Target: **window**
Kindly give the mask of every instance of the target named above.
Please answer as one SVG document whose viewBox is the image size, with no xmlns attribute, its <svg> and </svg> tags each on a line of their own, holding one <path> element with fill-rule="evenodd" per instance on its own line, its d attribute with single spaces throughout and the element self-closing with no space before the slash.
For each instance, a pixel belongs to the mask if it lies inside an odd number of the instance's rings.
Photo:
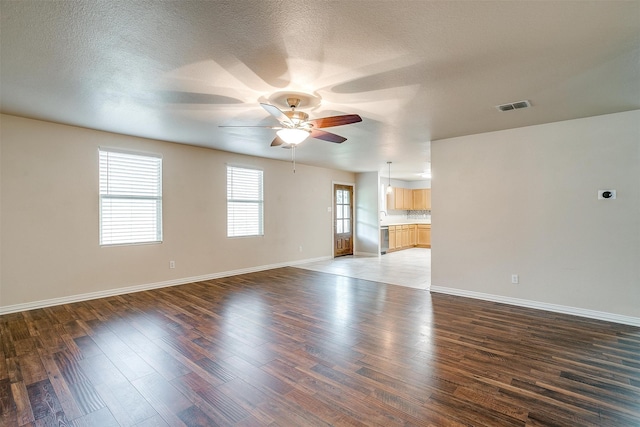
<svg viewBox="0 0 640 427">
<path fill-rule="evenodd" d="M 227 166 L 227 237 L 255 236 L 264 236 L 263 227 L 263 171 L 259 170 Z"/>
<path fill-rule="evenodd" d="M 100 245 L 107 245 L 162 242 L 162 160 L 161 156 L 135 154 L 118 151 L 99 149 L 100 229 Z"/>
<path fill-rule="evenodd" d="M 350 190 L 336 189 L 336 234 L 351 233 L 351 213 Z"/>
</svg>

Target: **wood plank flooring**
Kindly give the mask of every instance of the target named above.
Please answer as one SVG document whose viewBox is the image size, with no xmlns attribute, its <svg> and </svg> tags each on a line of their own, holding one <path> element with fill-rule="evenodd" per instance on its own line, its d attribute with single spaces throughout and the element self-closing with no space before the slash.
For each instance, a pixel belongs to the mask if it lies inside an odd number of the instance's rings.
<svg viewBox="0 0 640 427">
<path fill-rule="evenodd" d="M 445 295 L 296 268 L 280 269 L 0 316 L 0 425 L 7 426 L 526 426 L 640 426 L 640 329 L 633 327 Z"/>
</svg>

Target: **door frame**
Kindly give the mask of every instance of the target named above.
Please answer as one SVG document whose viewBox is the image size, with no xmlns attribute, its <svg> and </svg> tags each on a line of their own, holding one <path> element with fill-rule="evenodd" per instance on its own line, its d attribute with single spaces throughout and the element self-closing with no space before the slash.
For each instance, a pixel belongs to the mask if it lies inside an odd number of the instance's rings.
<svg viewBox="0 0 640 427">
<path fill-rule="evenodd" d="M 332 259 L 337 257 L 336 256 L 334 237 L 334 224 L 336 219 L 335 204 L 335 193 L 334 189 L 335 185 L 342 185 L 352 187 L 352 204 L 353 208 L 352 217 L 352 245 L 353 253 L 356 254 L 356 208 L 355 204 L 356 196 L 356 186 L 354 182 L 336 181 L 332 180 L 331 187 L 331 213 L 330 230 L 331 236 L 330 240 L 331 244 L 331 253 Z"/>
</svg>

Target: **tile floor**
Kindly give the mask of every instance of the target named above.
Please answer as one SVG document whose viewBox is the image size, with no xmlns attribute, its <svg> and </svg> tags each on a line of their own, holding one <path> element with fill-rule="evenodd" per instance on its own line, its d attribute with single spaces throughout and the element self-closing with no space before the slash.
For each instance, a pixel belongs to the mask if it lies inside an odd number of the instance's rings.
<svg viewBox="0 0 640 427">
<path fill-rule="evenodd" d="M 386 254 L 379 257 L 351 256 L 345 256 L 328 260 L 296 265 L 296 267 L 351 277 L 421 289 L 429 289 L 431 282 L 431 256 L 430 249 L 422 248 L 412 248 Z"/>
</svg>

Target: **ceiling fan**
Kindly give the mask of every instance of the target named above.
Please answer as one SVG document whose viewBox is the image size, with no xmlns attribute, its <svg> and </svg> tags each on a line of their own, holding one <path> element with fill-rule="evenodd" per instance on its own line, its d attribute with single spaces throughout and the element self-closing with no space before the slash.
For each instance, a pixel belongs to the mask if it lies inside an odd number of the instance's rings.
<svg viewBox="0 0 640 427">
<path fill-rule="evenodd" d="M 309 120 L 309 115 L 301 111 L 295 111 L 300 104 L 300 98 L 291 97 L 286 99 L 287 105 L 292 109 L 289 111 L 283 111 L 271 104 L 265 103 L 259 103 L 266 111 L 278 120 L 281 126 L 219 126 L 222 127 L 266 127 L 272 129 L 277 129 L 277 135 L 270 146 L 280 146 L 283 148 L 291 148 L 296 146 L 310 136 L 310 137 L 336 143 L 342 143 L 347 139 L 336 134 L 322 130 L 321 128 L 331 127 L 361 122 L 362 120 L 360 116 L 356 114 L 341 115 Z"/>
</svg>

